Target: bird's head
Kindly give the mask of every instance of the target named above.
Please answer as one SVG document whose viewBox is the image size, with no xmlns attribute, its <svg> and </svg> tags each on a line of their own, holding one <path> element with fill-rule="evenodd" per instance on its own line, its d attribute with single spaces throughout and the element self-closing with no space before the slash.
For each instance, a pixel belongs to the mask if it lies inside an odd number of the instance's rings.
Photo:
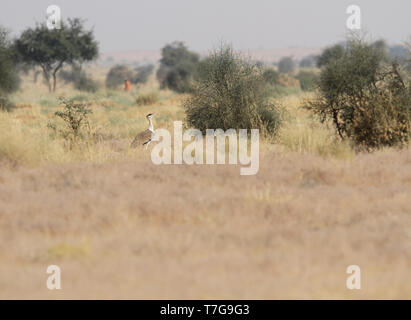
<svg viewBox="0 0 411 320">
<path fill-rule="evenodd" d="M 146 116 L 147 119 L 151 119 L 153 117 L 153 113 L 151 113 Z"/>
</svg>

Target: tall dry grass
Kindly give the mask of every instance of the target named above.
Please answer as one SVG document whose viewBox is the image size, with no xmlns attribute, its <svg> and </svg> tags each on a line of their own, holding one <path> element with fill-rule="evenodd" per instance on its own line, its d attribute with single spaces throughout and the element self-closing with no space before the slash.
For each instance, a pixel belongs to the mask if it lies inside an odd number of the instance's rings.
<svg viewBox="0 0 411 320">
<path fill-rule="evenodd" d="M 149 113 L 155 113 L 156 119 L 156 126 L 172 129 L 172 120 L 183 119 L 183 113 L 179 106 L 179 98 L 169 91 L 158 92 L 158 88 L 151 86 L 140 86 L 131 92 L 101 90 L 94 94 L 80 92 L 67 85 L 59 89 L 57 93 L 48 93 L 43 85 L 39 84 L 35 86 L 26 81 L 24 86 L 12 99 L 16 107 L 12 113 L 0 112 L 0 156 L 19 163 L 34 165 L 52 163 L 60 163 L 82 161 L 98 162 L 134 159 L 139 152 L 129 150 L 128 145 L 137 133 L 146 129 L 147 125 L 145 115 Z M 96 139 L 84 141 L 74 148 L 68 148 L 65 139 L 52 131 L 49 127 L 50 122 L 58 128 L 63 128 L 64 124 L 54 116 L 55 111 L 63 109 L 58 100 L 59 96 L 63 96 L 84 102 L 93 111 L 90 116 L 91 136 L 98 138 Z M 147 91 L 156 96 L 156 100 L 148 105 L 137 104 L 136 98 L 147 95 Z"/>
<path fill-rule="evenodd" d="M 301 95 L 285 97 L 283 103 L 286 110 L 286 119 L 280 131 L 277 142 L 284 147 L 286 151 L 301 153 L 309 153 L 327 157 L 334 157 L 344 159 L 350 159 L 354 156 L 354 152 L 348 141 L 341 141 L 336 135 L 332 125 L 327 123 L 322 124 L 316 119 L 306 110 L 302 109 L 302 101 L 310 96 L 310 94 L 301 94 Z"/>
<path fill-rule="evenodd" d="M 48 93 L 46 87 L 39 84 L 35 86 L 26 80 L 23 89 L 13 97 L 13 101 L 16 105 L 16 109 L 12 113 L 0 112 L 0 154 L 14 161 L 31 164 L 59 163 L 81 161 L 103 162 L 108 161 L 133 159 L 136 153 L 127 149 L 127 145 L 137 133 L 147 128 L 145 114 L 155 113 L 155 126 L 172 130 L 174 120 L 184 120 L 184 112 L 180 105 L 184 96 L 174 94 L 169 91 L 158 90 L 158 85 L 151 83 L 144 86 L 134 87 L 131 92 L 104 90 L 92 94 L 76 91 L 69 85 L 61 87 L 57 93 Z M 321 124 L 306 111 L 301 109 L 301 102 L 307 96 L 299 94 L 284 97 L 281 102 L 286 111 L 287 116 L 280 131 L 279 136 L 273 142 L 287 151 L 302 153 L 311 153 L 323 156 L 350 159 L 355 155 L 349 144 L 338 141 L 331 126 Z M 58 100 L 60 96 L 70 97 L 87 104 L 93 112 L 90 116 L 90 122 L 93 135 L 98 137 L 97 141 L 85 141 L 83 145 L 73 149 L 68 149 L 63 138 L 53 133 L 48 126 L 49 122 L 61 128 L 63 124 L 54 118 L 54 112 L 61 109 Z M 261 148 L 272 149 L 272 141 L 262 141 Z M 150 97 L 149 101 L 144 103 L 145 97 Z"/>
<path fill-rule="evenodd" d="M 409 151 L 381 151 L 374 154 L 362 154 L 349 161 L 306 154 L 288 153 L 273 150 L 262 152 L 259 172 L 256 176 L 239 176 L 239 166 L 154 166 L 147 157 L 114 163 L 70 163 L 12 170 L 0 165 L 0 298 L 163 298 L 167 299 L 192 298 L 260 299 L 271 298 L 389 298 L 411 298 L 409 270 L 411 265 L 410 237 L 411 155 Z M 62 290 L 46 290 L 46 267 L 52 264 L 58 265 L 62 272 Z M 346 267 L 353 264 L 360 266 L 362 274 L 362 289 L 351 291 L 346 288 Z"/>
</svg>

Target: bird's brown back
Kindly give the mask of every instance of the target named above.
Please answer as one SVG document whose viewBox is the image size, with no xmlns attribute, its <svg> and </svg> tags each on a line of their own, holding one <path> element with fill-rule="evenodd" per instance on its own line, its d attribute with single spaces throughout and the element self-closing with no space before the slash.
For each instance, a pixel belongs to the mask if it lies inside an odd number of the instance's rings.
<svg viewBox="0 0 411 320">
<path fill-rule="evenodd" d="M 150 140 L 152 137 L 153 132 L 148 129 L 146 130 L 145 130 L 136 135 L 136 136 L 131 144 L 131 147 L 134 148 L 138 146 L 138 145 L 142 145 L 146 142 Z"/>
</svg>

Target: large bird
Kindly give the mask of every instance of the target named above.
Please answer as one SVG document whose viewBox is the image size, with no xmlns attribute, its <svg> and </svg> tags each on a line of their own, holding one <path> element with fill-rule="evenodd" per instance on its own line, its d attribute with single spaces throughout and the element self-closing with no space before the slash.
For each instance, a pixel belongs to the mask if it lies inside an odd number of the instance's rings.
<svg viewBox="0 0 411 320">
<path fill-rule="evenodd" d="M 149 123 L 149 128 L 137 134 L 131 144 L 131 148 L 135 148 L 139 145 L 143 146 L 144 145 L 146 149 L 152 140 L 154 133 L 154 129 L 152 121 L 153 114 L 151 113 L 146 116 L 146 117 Z"/>
</svg>

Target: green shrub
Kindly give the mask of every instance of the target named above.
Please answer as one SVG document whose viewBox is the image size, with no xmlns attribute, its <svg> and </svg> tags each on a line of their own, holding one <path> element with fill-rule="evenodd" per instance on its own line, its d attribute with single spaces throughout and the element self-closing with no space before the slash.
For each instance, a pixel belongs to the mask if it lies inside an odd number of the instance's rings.
<svg viewBox="0 0 411 320">
<path fill-rule="evenodd" d="M 60 102 L 63 106 L 63 111 L 59 111 L 55 112 L 55 116 L 63 120 L 65 124 L 65 129 L 60 129 L 59 132 L 61 136 L 62 136 L 71 143 L 76 143 L 78 139 L 83 137 L 82 131 L 83 127 L 86 131 L 90 131 L 89 130 L 88 114 L 92 113 L 92 110 L 87 108 L 87 105 L 84 103 L 74 101 L 70 99 L 60 98 Z M 49 124 L 49 127 L 56 131 L 57 131 L 57 127 L 53 124 Z"/>
<path fill-rule="evenodd" d="M 266 84 L 260 68 L 246 60 L 239 54 L 234 52 L 230 46 L 223 45 L 220 49 L 215 51 L 201 63 L 198 78 L 193 87 L 192 95 L 186 99 L 184 105 L 187 123 L 192 126 L 205 132 L 206 128 L 227 130 L 231 128 L 236 129 L 260 129 L 261 133 L 266 136 L 276 134 L 280 124 L 280 115 L 278 109 L 267 95 Z"/>
<path fill-rule="evenodd" d="M 293 73 L 295 69 L 295 64 L 292 58 L 293 57 L 285 57 L 281 59 L 278 64 L 278 71 L 281 73 Z"/>
<path fill-rule="evenodd" d="M 20 80 L 17 69 L 16 64 L 13 58 L 14 53 L 10 42 L 8 38 L 8 33 L 4 29 L 0 27 L 0 95 L 5 99 L 6 95 L 15 91 L 19 88 Z M 3 105 L 7 105 L 6 104 L 4 99 L 3 101 Z"/>
<path fill-rule="evenodd" d="M 301 89 L 304 91 L 310 91 L 314 90 L 318 82 L 319 77 L 316 73 L 308 71 L 300 71 L 295 78 L 299 80 Z"/>
<path fill-rule="evenodd" d="M 367 44 L 358 40 L 350 40 L 341 57 L 332 59 L 324 66 L 320 75 L 318 96 L 314 99 L 307 101 L 305 107 L 319 115 L 322 121 L 328 119 L 332 120 L 337 132 L 342 139 L 349 139 L 354 142 L 358 149 L 370 150 L 386 146 L 404 145 L 409 142 L 411 113 L 411 95 L 409 82 L 403 74 L 397 63 L 387 64 L 379 48 L 372 44 Z"/>
<path fill-rule="evenodd" d="M 76 89 L 81 91 L 90 92 L 94 93 L 94 92 L 98 91 L 99 87 L 100 87 L 99 83 L 91 78 L 89 78 L 84 72 L 82 73 L 81 73 L 74 83 L 74 85 Z"/>
<path fill-rule="evenodd" d="M 162 57 L 160 61 L 160 66 L 157 72 L 157 79 L 159 80 L 161 88 L 168 88 L 180 93 L 189 92 L 191 89 L 191 84 L 196 74 L 199 60 L 199 56 L 195 53 L 188 50 L 182 42 L 175 42 L 165 46 L 162 50 Z"/>
<path fill-rule="evenodd" d="M 269 68 L 271 69 L 268 69 L 264 70 L 263 75 L 264 80 L 269 84 L 271 85 L 275 85 L 279 83 L 279 74 L 276 70 Z"/>
<path fill-rule="evenodd" d="M 87 76 L 87 74 L 80 68 L 74 65 L 73 64 L 71 71 L 63 70 L 59 72 L 59 77 L 63 79 L 66 83 L 73 83 L 75 88 L 76 89 L 81 91 L 90 92 L 96 92 L 99 88 L 100 87 L 98 82 Z"/>
<path fill-rule="evenodd" d="M 152 105 L 158 102 L 159 100 L 159 95 L 157 91 L 150 91 L 152 92 L 144 93 L 140 94 L 136 99 L 137 106 L 138 105 Z"/>
<path fill-rule="evenodd" d="M 135 69 L 136 74 L 133 77 L 131 81 L 132 83 L 137 84 L 142 83 L 140 84 L 146 83 L 149 77 L 152 73 L 154 69 L 154 65 L 150 64 L 148 65 L 146 65 L 140 66 L 136 68 Z"/>
<path fill-rule="evenodd" d="M 113 67 L 109 70 L 109 71 L 106 78 L 106 87 L 112 89 L 118 88 L 119 86 L 123 85 L 125 80 L 131 80 L 133 77 L 133 73 L 127 66 L 123 65 L 117 65 Z"/>
</svg>

